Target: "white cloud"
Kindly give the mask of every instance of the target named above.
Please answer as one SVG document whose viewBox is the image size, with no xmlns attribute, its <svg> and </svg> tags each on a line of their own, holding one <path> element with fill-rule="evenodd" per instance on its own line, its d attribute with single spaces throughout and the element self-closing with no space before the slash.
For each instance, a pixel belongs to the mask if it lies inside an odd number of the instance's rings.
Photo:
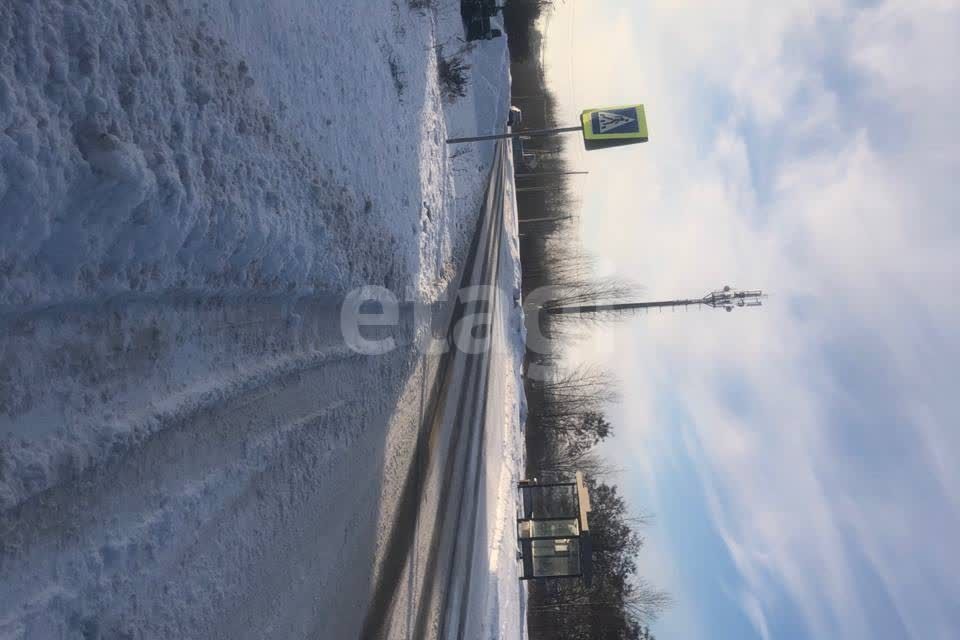
<svg viewBox="0 0 960 640">
<path fill-rule="evenodd" d="M 761 637 L 774 637 L 778 612 L 794 607 L 819 637 L 874 638 L 878 619 L 893 620 L 915 638 L 947 638 L 960 619 L 950 604 L 960 601 L 960 559 L 946 541 L 960 539 L 960 439 L 954 363 L 960 358 L 960 304 L 952 293 L 960 266 L 960 231 L 954 182 L 960 171 L 955 102 L 960 98 L 960 76 L 951 67 L 960 57 L 960 3 L 886 1 L 864 9 L 830 2 L 648 3 L 638 15 L 602 9 L 611 1 L 577 8 L 579 45 L 570 53 L 565 38 L 552 38 L 548 61 L 567 110 L 638 100 L 647 102 L 652 141 L 643 147 L 594 154 L 583 159 L 591 168 L 584 225 L 592 245 L 655 297 L 683 296 L 726 283 L 773 289 L 775 296 L 764 310 L 730 314 L 651 314 L 615 331 L 637 360 L 617 364 L 628 388 L 643 392 L 626 399 L 627 421 L 644 425 L 633 438 L 656 444 L 656 394 L 664 388 L 681 397 L 692 422 L 686 439 L 699 471 L 714 522 L 746 584 L 741 606 Z M 894 603 L 888 619 L 873 611 L 879 593 Z M 634 445 L 633 450 L 650 457 L 643 468 L 656 469 L 656 447 Z M 575 79 L 573 105 L 565 68 L 572 55 Z"/>
<path fill-rule="evenodd" d="M 753 595 L 745 592 L 742 596 L 742 607 L 751 622 L 758 631 L 763 640 L 769 640 L 771 636 L 765 614 L 758 599 Z"/>
</svg>

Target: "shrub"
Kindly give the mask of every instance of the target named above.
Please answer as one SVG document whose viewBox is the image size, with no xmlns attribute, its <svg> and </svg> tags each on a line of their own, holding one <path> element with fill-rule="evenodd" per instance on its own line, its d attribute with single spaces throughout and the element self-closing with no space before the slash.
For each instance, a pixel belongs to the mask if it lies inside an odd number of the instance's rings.
<svg viewBox="0 0 960 640">
<path fill-rule="evenodd" d="M 465 97 L 469 78 L 468 72 L 471 67 L 465 63 L 462 53 L 445 57 L 438 47 L 437 51 L 438 65 L 438 78 L 442 97 L 449 102 L 455 101 L 459 97 Z"/>
</svg>

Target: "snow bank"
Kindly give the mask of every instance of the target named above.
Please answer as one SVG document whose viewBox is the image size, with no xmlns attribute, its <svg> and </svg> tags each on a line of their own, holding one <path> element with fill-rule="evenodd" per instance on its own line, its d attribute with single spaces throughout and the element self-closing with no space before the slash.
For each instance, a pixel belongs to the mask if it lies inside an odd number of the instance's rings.
<svg viewBox="0 0 960 640">
<path fill-rule="evenodd" d="M 522 379 L 522 365 L 525 352 L 525 325 L 523 320 L 517 208 L 514 185 L 510 182 L 506 196 L 504 239 L 501 253 L 502 267 L 499 285 L 504 294 L 499 321 L 498 352 L 493 373 L 499 384 L 492 384 L 487 406 L 502 408 L 499 415 L 494 414 L 493 424 L 501 428 L 488 431 L 486 461 L 489 466 L 486 503 L 489 507 L 487 536 L 490 546 L 487 570 L 490 580 L 486 594 L 486 614 L 488 637 L 526 638 L 526 588 L 519 578 L 516 518 L 517 485 L 525 469 L 523 425 L 526 414 L 526 401 Z M 513 176 L 512 154 L 507 174 Z"/>
<path fill-rule="evenodd" d="M 241 1 L 204 4 L 202 9 L 175 2 L 5 3 L 0 8 L 0 118 L 0 311 L 9 312 L 133 291 L 195 290 L 338 291 L 366 282 L 398 289 L 438 279 L 451 250 L 440 238 L 449 219 L 432 220 L 445 211 L 445 121 L 436 85 L 431 18 L 396 3 L 307 2 L 294 0 L 280 5 Z"/>
<path fill-rule="evenodd" d="M 10 506 L 93 464 L 138 431 L 129 413 L 144 413 L 214 379 L 226 380 L 265 357 L 294 357 L 317 344 L 285 316 L 299 303 L 366 284 L 382 285 L 405 297 L 434 299 L 456 272 L 455 256 L 473 227 L 487 162 L 479 155 L 447 158 L 447 115 L 459 127 L 484 103 L 486 128 L 500 119 L 505 99 L 478 94 L 452 106 L 442 104 L 436 81 L 437 16 L 385 1 L 362 7 L 346 0 L 323 3 L 292 0 L 278 5 L 242 0 L 194 5 L 165 2 L 1 3 L 0 16 L 0 326 L 0 506 Z M 503 83 L 503 46 L 472 50 L 479 81 Z M 223 328 L 241 322 L 278 333 L 277 341 L 238 340 Z M 452 1 L 439 12 L 444 28 L 451 29 Z"/>
</svg>

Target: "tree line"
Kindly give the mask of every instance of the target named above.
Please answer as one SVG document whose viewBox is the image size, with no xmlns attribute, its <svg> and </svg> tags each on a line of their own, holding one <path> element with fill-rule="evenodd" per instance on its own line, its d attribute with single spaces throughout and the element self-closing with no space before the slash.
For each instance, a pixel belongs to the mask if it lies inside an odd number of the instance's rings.
<svg viewBox="0 0 960 640">
<path fill-rule="evenodd" d="M 549 286 L 552 297 L 527 310 L 527 323 L 536 322 L 538 332 L 550 338 L 555 348 L 528 350 L 525 368 L 538 367 L 539 375 L 524 377 L 529 412 L 526 425 L 527 477 L 545 481 L 570 479 L 576 471 L 583 471 L 591 494 L 590 526 L 593 542 L 593 581 L 589 588 L 576 578 L 531 583 L 527 619 L 531 640 L 654 640 L 648 625 L 669 605 L 669 595 L 644 579 L 636 561 L 644 542 L 642 531 L 649 519 L 633 514 L 613 481 L 616 471 L 597 451 L 597 447 L 615 431 L 606 411 L 618 398 L 617 382 L 609 372 L 593 367 L 563 368 L 563 347 L 571 340 L 568 323 L 578 318 L 538 313 L 544 307 L 622 301 L 636 293 L 631 284 L 594 276 L 593 261 L 581 251 L 577 219 L 579 205 L 571 179 L 561 175 L 570 169 L 562 144 L 551 137 L 523 140 L 523 151 L 535 165 L 526 167 L 515 146 L 515 162 L 525 177 L 517 180 L 518 187 L 537 187 L 518 192 L 523 295 L 526 300 L 536 290 Z M 569 123 L 558 123 L 556 101 L 548 87 L 537 57 L 543 39 L 535 24 L 551 3 L 547 0 L 510 0 L 504 12 L 512 62 L 513 95 L 526 97 L 513 100 L 524 112 L 524 128 L 547 128 Z"/>
<path fill-rule="evenodd" d="M 643 578 L 636 562 L 644 540 L 641 531 L 647 523 L 647 517 L 634 515 L 612 480 L 615 471 L 596 452 L 596 446 L 612 435 L 614 428 L 605 414 L 606 407 L 617 399 L 616 384 L 609 374 L 599 369 L 582 367 L 563 372 L 545 380 L 527 379 L 528 404 L 527 436 L 537 441 L 536 447 L 528 447 L 528 473 L 544 481 L 568 479 L 577 471 L 583 471 L 589 488 L 592 509 L 589 524 L 592 538 L 593 582 L 588 588 L 581 580 L 558 580 L 531 584 L 528 620 L 529 637 L 568 640 L 644 639 L 652 637 L 647 626 L 669 603 L 669 596 Z"/>
</svg>

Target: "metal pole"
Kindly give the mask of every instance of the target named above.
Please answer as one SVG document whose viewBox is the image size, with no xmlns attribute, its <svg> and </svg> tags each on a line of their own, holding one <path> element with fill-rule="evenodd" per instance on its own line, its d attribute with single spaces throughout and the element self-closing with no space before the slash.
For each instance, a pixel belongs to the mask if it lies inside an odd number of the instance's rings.
<svg viewBox="0 0 960 640">
<path fill-rule="evenodd" d="M 690 299 L 686 300 L 680 300 L 657 302 L 631 303 L 626 303 L 599 305 L 574 305 L 570 306 L 547 308 L 543 310 L 547 313 L 556 315 L 565 314 L 588 313 L 593 313 L 609 311 L 622 311 L 655 308 L 683 307 L 704 304 L 703 300 L 697 300 Z"/>
<path fill-rule="evenodd" d="M 534 149 L 524 149 L 524 153 L 527 154 L 540 156 L 541 155 L 552 155 L 559 154 L 563 152 L 563 148 L 549 149 Z"/>
<path fill-rule="evenodd" d="M 546 136 L 560 133 L 575 132 L 582 131 L 582 126 L 576 126 L 546 129 L 539 129 L 523 130 L 514 132 L 471 137 L 457 138 L 446 139 L 446 144 L 452 144 L 514 138 L 524 136 Z"/>
<path fill-rule="evenodd" d="M 552 217 L 544 217 L 524 219 L 519 219 L 517 223 L 532 223 L 536 222 L 557 221 L 572 219 L 573 217 L 571 214 L 566 216 Z"/>
<path fill-rule="evenodd" d="M 519 173 L 515 174 L 515 178 L 551 177 L 563 176 L 570 175 L 585 175 L 589 174 L 589 171 L 567 171 L 563 172 L 553 172 L 531 173 Z"/>
<path fill-rule="evenodd" d="M 557 184 L 553 185 L 541 186 L 524 187 L 520 187 L 516 189 L 516 193 L 529 192 L 538 192 L 557 191 L 561 189 L 563 185 L 561 184 Z"/>
</svg>

